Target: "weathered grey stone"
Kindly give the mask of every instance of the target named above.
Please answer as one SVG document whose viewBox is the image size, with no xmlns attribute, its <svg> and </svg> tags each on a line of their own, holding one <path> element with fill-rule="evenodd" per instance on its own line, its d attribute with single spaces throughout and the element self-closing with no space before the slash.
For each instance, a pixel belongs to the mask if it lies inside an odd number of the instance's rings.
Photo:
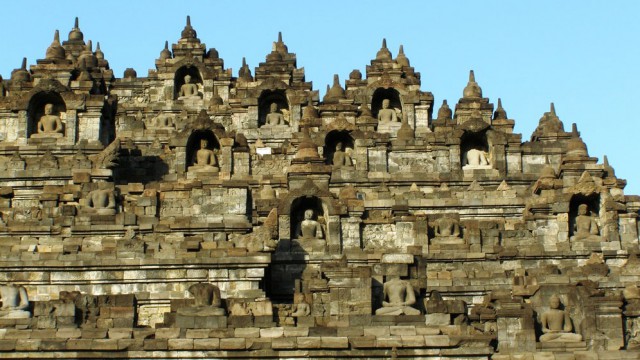
<svg viewBox="0 0 640 360">
<path fill-rule="evenodd" d="M 637 260 L 640 198 L 624 193 L 626 181 L 617 177 L 609 162 L 590 157 L 576 126 L 567 133 L 552 104 L 527 142 L 522 141 L 499 98 L 496 106 L 484 96 L 473 72 L 454 109 L 445 100 L 434 117 L 434 94 L 421 89 L 421 80 L 401 46 L 395 59 L 384 44 L 364 73 L 355 69 L 343 84 L 337 76 L 321 100 L 280 35 L 265 60 L 252 71 L 245 61 L 234 78 L 217 51 L 201 42 L 189 18 L 179 40 L 169 48 L 168 41 L 146 78 L 127 68 L 124 78 L 116 78 L 99 46 L 94 51 L 76 23 L 65 42 L 57 34 L 42 59 L 14 70 L 10 79 L 0 79 L 0 214 L 1 285 L 0 351 L 12 358 L 89 355 L 105 359 L 125 352 L 139 358 L 349 357 L 546 358 L 634 357 L 640 345 L 640 273 Z M 563 305 L 546 305 L 552 294 L 561 297 Z"/>
</svg>

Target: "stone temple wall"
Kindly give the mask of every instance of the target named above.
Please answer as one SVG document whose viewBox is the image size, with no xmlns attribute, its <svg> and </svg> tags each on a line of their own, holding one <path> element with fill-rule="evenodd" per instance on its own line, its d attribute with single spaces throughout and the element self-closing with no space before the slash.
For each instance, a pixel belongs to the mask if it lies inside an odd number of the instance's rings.
<svg viewBox="0 0 640 360">
<path fill-rule="evenodd" d="M 618 179 L 608 161 L 590 157 L 575 124 L 569 132 L 551 106 L 530 138 L 523 140 L 498 99 L 496 106 L 484 97 L 472 71 L 462 96 L 452 110 L 446 101 L 434 111 L 433 94 L 420 89 L 421 80 L 401 48 L 394 58 L 384 43 L 363 74 L 355 69 L 344 83 L 337 78 L 321 100 L 280 36 L 265 60 L 252 70 L 246 63 L 233 75 L 214 48 L 205 47 L 188 19 L 177 43 L 165 46 L 146 78 L 127 68 L 122 78 L 115 77 L 101 49 L 85 41 L 77 22 L 63 42 L 57 33 L 44 58 L 27 67 L 26 60 L 0 86 L 0 358 L 352 358 L 637 359 L 640 355 L 640 262 L 637 258 L 640 197 L 623 194 L 626 180 Z"/>
</svg>

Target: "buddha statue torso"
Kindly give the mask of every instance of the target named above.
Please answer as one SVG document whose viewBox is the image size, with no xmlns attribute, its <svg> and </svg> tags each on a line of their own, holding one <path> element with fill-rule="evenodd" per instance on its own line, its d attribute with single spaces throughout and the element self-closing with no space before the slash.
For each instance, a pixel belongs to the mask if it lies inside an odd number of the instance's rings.
<svg viewBox="0 0 640 360">
<path fill-rule="evenodd" d="M 465 154 L 463 164 L 463 168 L 467 168 L 471 169 L 476 168 L 486 168 L 490 166 L 487 156 L 486 152 L 482 150 L 472 148 L 468 150 Z"/>
<path fill-rule="evenodd" d="M 393 278 L 384 283 L 383 288 L 383 294 L 385 301 L 383 301 L 382 307 L 376 310 L 376 315 L 419 315 L 420 311 L 411 307 L 416 302 L 415 295 L 413 288 L 409 282 L 398 278 Z"/>
<path fill-rule="evenodd" d="M 32 314 L 28 311 L 29 307 L 29 302 L 27 293 L 25 288 L 21 286 L 9 285 L 0 286 L 0 296 L 2 300 L 2 306 L 0 309 L 0 318 L 10 319 L 13 318 L 30 318 Z"/>
<path fill-rule="evenodd" d="M 313 220 L 303 220 L 300 225 L 302 238 L 309 239 L 317 238 L 319 239 L 323 238 L 322 234 L 322 230 L 320 225 L 317 221 Z"/>
<path fill-rule="evenodd" d="M 346 167 L 352 167 L 352 160 L 350 156 L 344 151 L 343 150 L 342 145 L 343 144 L 339 143 L 336 146 L 335 153 L 334 151 L 332 162 L 334 170 L 335 169 Z"/>
<path fill-rule="evenodd" d="M 313 210 L 309 209 L 304 212 L 304 220 L 301 221 L 298 233 L 298 237 L 305 239 L 323 239 L 323 233 L 321 224 L 317 221 L 313 219 Z"/>
<path fill-rule="evenodd" d="M 37 136 L 48 137 L 59 137 L 63 135 L 63 125 L 59 116 L 53 114 L 53 104 L 46 104 L 44 109 L 44 113 L 39 120 L 37 126 Z"/>
<path fill-rule="evenodd" d="M 541 322 L 543 335 L 540 336 L 540 342 L 578 342 L 582 340 L 582 336 L 572 332 L 573 328 L 571 320 L 567 311 L 559 309 L 560 301 L 558 297 L 554 295 L 550 300 L 550 309 L 546 311 L 542 314 Z"/>
<path fill-rule="evenodd" d="M 278 107 L 276 103 L 272 103 L 270 107 L 270 112 L 266 117 L 266 125 L 274 126 L 277 125 L 285 125 L 285 122 L 284 117 L 282 113 L 278 112 Z"/>
<path fill-rule="evenodd" d="M 197 84 L 191 83 L 191 76 L 187 75 L 186 75 L 184 79 L 184 84 L 180 87 L 179 98 L 199 98 L 198 88 Z"/>
<path fill-rule="evenodd" d="M 464 244 L 465 240 L 461 236 L 460 226 L 458 220 L 447 216 L 445 216 L 436 220 L 434 226 L 434 238 L 430 240 L 432 244 Z"/>
<path fill-rule="evenodd" d="M 460 233 L 459 226 L 456 220 L 446 217 L 442 217 L 444 218 L 439 219 L 436 225 L 436 230 L 435 232 L 436 236 L 449 237 L 459 237 Z"/>
<path fill-rule="evenodd" d="M 195 303 L 194 305 L 181 308 L 177 311 L 179 315 L 190 316 L 218 316 L 225 315 L 226 313 L 225 309 L 221 307 L 221 297 L 219 288 L 213 284 L 205 283 L 198 283 L 189 287 L 188 292 L 194 297 Z"/>
<path fill-rule="evenodd" d="M 207 148 L 208 144 L 207 140 L 203 139 L 201 142 L 201 147 L 196 152 L 193 166 L 191 167 L 200 171 L 211 171 L 216 172 L 219 170 L 218 165 L 215 154 L 212 150 Z"/>
<path fill-rule="evenodd" d="M 574 233 L 570 240 L 583 240 L 600 241 L 599 230 L 598 226 L 595 220 L 589 213 L 588 207 L 585 203 L 578 206 L 578 214 L 575 219 L 574 228 Z"/>
<path fill-rule="evenodd" d="M 114 194 L 112 190 L 104 189 L 100 189 L 98 190 L 94 190 L 89 193 L 88 202 L 88 207 L 99 214 L 106 215 L 115 214 L 116 210 L 115 198 Z"/>
<path fill-rule="evenodd" d="M 217 165 L 217 162 L 215 158 L 215 155 L 212 150 L 206 149 L 199 149 L 196 154 L 196 165 L 203 166 L 213 166 Z"/>
<path fill-rule="evenodd" d="M 309 316 L 311 312 L 310 305 L 305 302 L 301 302 L 294 305 L 293 310 L 291 316 L 294 317 L 300 317 Z"/>
<path fill-rule="evenodd" d="M 383 122 L 394 122 L 398 121 L 397 116 L 395 109 L 389 108 L 389 101 L 390 100 L 386 99 L 382 101 L 382 108 L 379 110 L 378 115 L 378 121 Z"/>
</svg>

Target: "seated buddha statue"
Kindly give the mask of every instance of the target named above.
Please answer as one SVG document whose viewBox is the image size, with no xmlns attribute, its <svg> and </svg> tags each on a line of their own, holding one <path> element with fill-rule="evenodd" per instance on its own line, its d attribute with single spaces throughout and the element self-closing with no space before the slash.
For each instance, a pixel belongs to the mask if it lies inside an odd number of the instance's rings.
<svg viewBox="0 0 640 360">
<path fill-rule="evenodd" d="M 63 137 L 64 128 L 63 124 L 59 116 L 52 113 L 54 109 L 53 104 L 46 104 L 44 108 L 44 114 L 40 118 L 37 124 L 37 133 L 32 135 L 34 137 Z"/>
<path fill-rule="evenodd" d="M 298 238 L 307 239 L 323 239 L 323 233 L 321 224 L 317 221 L 313 219 L 314 213 L 312 209 L 307 209 L 304 213 L 304 218 L 301 222 L 296 235 Z"/>
<path fill-rule="evenodd" d="M 488 154 L 484 151 L 479 149 L 471 148 L 463 155 L 463 159 L 462 163 L 463 169 L 483 169 L 490 168 L 490 164 L 488 158 Z"/>
<path fill-rule="evenodd" d="M 435 221 L 433 231 L 434 229 L 434 237 L 431 242 L 434 244 L 438 243 L 455 244 L 464 244 L 465 242 L 463 238 L 461 238 L 461 234 L 459 222 L 455 219 L 449 216 L 443 216 Z"/>
<path fill-rule="evenodd" d="M 543 334 L 539 337 L 540 342 L 577 342 L 582 341 L 582 336 L 572 332 L 573 326 L 568 311 L 559 309 L 561 303 L 559 297 L 555 295 L 552 295 L 549 301 L 550 309 L 543 313 L 541 319 L 542 330 Z"/>
<path fill-rule="evenodd" d="M 194 297 L 195 301 L 194 305 L 178 309 L 177 313 L 180 315 L 193 316 L 210 316 L 225 315 L 226 311 L 222 306 L 222 302 L 220 290 L 217 286 L 207 283 L 199 283 L 193 285 L 188 288 L 189 293 Z"/>
<path fill-rule="evenodd" d="M 580 204 L 578 208 L 578 213 L 575 219 L 573 230 L 573 236 L 569 239 L 572 241 L 603 241 L 599 235 L 599 229 L 597 224 L 594 218 L 589 213 L 588 204 Z"/>
<path fill-rule="evenodd" d="M 189 75 L 185 75 L 184 79 L 184 83 L 180 88 L 179 95 L 178 99 L 193 98 L 198 98 L 200 97 L 197 84 L 191 83 L 191 76 Z"/>
<path fill-rule="evenodd" d="M 353 165 L 352 160 L 349 154 L 347 154 L 343 149 L 343 145 L 341 141 L 336 144 L 335 150 L 332 161 L 333 169 L 336 169 L 348 167 L 352 167 Z"/>
<path fill-rule="evenodd" d="M 416 300 L 414 290 L 409 281 L 403 280 L 396 276 L 391 276 L 383 285 L 383 292 L 384 300 L 382 304 L 382 307 L 376 310 L 376 315 L 420 315 L 420 310 L 410 307 L 416 303 Z"/>
<path fill-rule="evenodd" d="M 286 123 L 284 117 L 282 113 L 278 111 L 278 106 L 275 102 L 270 105 L 270 112 L 266 117 L 266 125 L 271 126 L 282 125 L 286 125 Z"/>
<path fill-rule="evenodd" d="M 324 252 L 326 245 L 325 236 L 322 225 L 319 221 L 313 220 L 314 212 L 311 208 L 304 211 L 304 219 L 299 223 L 294 236 L 295 242 L 303 251 L 310 252 Z"/>
<path fill-rule="evenodd" d="M 390 107 L 390 103 L 389 99 L 384 99 L 382 102 L 382 107 L 378 112 L 378 121 L 383 122 L 397 122 L 398 118 L 395 109 L 391 108 Z"/>
<path fill-rule="evenodd" d="M 0 319 L 7 319 L 30 318 L 31 314 L 29 311 L 29 302 L 27 292 L 23 286 L 7 285 L 0 286 L 0 297 L 2 301 L 2 306 L 0 309 Z"/>
<path fill-rule="evenodd" d="M 110 189 L 99 189 L 89 192 L 86 203 L 87 205 L 87 210 L 92 213 L 95 213 L 99 215 L 112 215 L 116 213 L 116 202 L 115 198 L 114 191 Z"/>
<path fill-rule="evenodd" d="M 208 148 L 208 140 L 204 139 L 200 139 L 200 147 L 195 154 L 194 163 L 189 170 L 201 171 L 218 172 L 219 168 L 214 151 Z"/>
</svg>

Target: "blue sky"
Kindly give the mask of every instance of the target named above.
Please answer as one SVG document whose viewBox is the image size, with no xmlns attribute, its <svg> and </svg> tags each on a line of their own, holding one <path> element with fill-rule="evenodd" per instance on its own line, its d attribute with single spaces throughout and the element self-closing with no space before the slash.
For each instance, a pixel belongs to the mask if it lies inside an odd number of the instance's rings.
<svg viewBox="0 0 640 360">
<path fill-rule="evenodd" d="M 640 171 L 636 158 L 640 122 L 634 108 L 640 96 L 639 1 L 406 1 L 400 2 L 378 1 L 193 1 L 189 3 L 173 1 L 113 1 L 106 2 L 68 1 L 35 1 L 31 2 L 3 1 L 3 34 L 0 38 L 3 55 L 0 59 L 0 74 L 6 79 L 26 55 L 29 65 L 43 57 L 56 29 L 60 29 L 62 41 L 66 39 L 77 15 L 85 38 L 99 43 L 117 77 L 128 67 L 134 67 L 140 76 L 146 76 L 166 41 L 177 42 L 188 14 L 203 43 L 218 50 L 225 63 L 236 74 L 244 55 L 252 69 L 265 59 L 279 30 L 290 51 L 297 54 L 298 66 L 305 68 L 307 80 L 322 94 L 336 72 L 343 83 L 350 71 L 357 68 L 363 72 L 380 47 L 382 38 L 386 38 L 394 58 L 401 43 L 413 67 L 422 74 L 422 89 L 434 93 L 437 108 L 444 98 L 453 106 L 461 96 L 471 68 L 485 95 L 495 104 L 500 96 L 509 117 L 516 120 L 516 130 L 527 140 L 551 101 L 555 102 L 557 113 L 568 130 L 575 121 L 592 157 L 601 158 L 606 154 L 618 177 L 629 180 L 625 194 L 640 194 Z"/>
</svg>

